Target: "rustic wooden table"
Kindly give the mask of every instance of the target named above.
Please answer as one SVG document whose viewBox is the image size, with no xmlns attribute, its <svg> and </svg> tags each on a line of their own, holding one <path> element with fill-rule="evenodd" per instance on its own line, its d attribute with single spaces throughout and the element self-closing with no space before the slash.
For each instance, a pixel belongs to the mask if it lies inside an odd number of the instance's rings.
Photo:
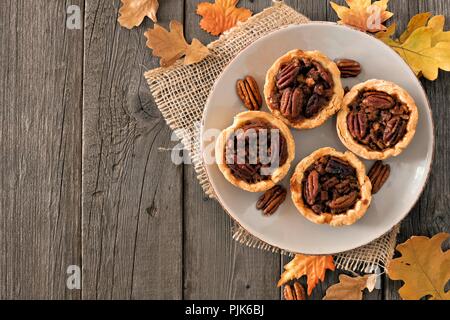
<svg viewBox="0 0 450 320">
<path fill-rule="evenodd" d="M 130 31 L 120 27 L 117 22 L 120 0 L 1 0 L 0 9 L 0 131 L 1 181 L 0 186 L 0 298 L 123 299 L 159 298 L 178 299 L 280 299 L 281 294 L 275 283 L 287 258 L 236 244 L 230 237 L 231 221 L 216 202 L 205 198 L 190 165 L 173 166 L 167 148 L 174 147 L 170 131 L 153 102 L 143 76 L 144 71 L 158 66 L 158 59 L 152 57 L 143 33 L 154 24 L 148 19 L 139 27 Z M 431 101 L 436 128 L 436 155 L 430 180 L 420 200 L 402 224 L 399 242 L 413 235 L 431 235 L 449 229 L 450 188 L 450 117 L 448 102 L 450 98 L 450 73 L 442 73 L 436 82 L 423 81 Z M 188 40 L 195 37 L 206 43 L 213 39 L 198 27 L 199 17 L 195 13 L 197 1 L 163 0 L 158 13 L 159 22 L 166 27 L 171 18 L 183 22 Z M 450 2 L 446 0 L 390 0 L 390 7 L 400 28 L 404 28 L 412 15 L 426 10 L 450 18 Z M 292 0 L 286 2 L 314 20 L 336 21 L 337 17 L 326 0 Z M 397 299 L 399 284 L 384 278 L 381 289 L 367 295 L 366 299 Z M 80 30 L 66 29 L 66 7 L 70 5 L 79 5 L 84 24 Z M 82 266 L 82 290 L 69 290 L 66 286 L 68 265 Z M 239 3 L 257 13 L 271 4 L 269 0 L 243 0 Z M 338 273 L 328 273 L 326 280 L 315 289 L 312 298 L 320 299 L 328 285 L 337 279 Z"/>
</svg>

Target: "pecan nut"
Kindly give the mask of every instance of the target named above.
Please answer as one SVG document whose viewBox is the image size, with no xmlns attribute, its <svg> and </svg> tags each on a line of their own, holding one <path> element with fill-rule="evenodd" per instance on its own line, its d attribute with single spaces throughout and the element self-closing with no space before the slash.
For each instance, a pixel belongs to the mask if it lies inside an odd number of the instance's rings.
<svg viewBox="0 0 450 320">
<path fill-rule="evenodd" d="M 406 131 L 407 122 L 403 120 L 398 116 L 395 116 L 387 122 L 383 135 L 383 140 L 384 144 L 388 146 L 395 145 L 404 135 Z"/>
<path fill-rule="evenodd" d="M 361 73 L 362 69 L 360 63 L 354 60 L 348 59 L 336 59 L 335 62 L 338 68 L 341 72 L 341 77 L 343 78 L 347 78 L 356 77 Z"/>
<path fill-rule="evenodd" d="M 284 288 L 284 299 L 287 300 L 306 300 L 306 296 L 304 287 L 299 283 L 298 282 L 294 282 L 293 286 L 287 285 Z"/>
<path fill-rule="evenodd" d="M 318 194 L 320 190 L 319 178 L 319 174 L 316 170 L 312 170 L 309 174 L 306 182 L 305 191 L 305 196 L 306 200 L 309 205 L 313 205 Z"/>
<path fill-rule="evenodd" d="M 395 101 L 393 97 L 388 94 L 384 92 L 373 91 L 369 91 L 365 93 L 364 92 L 363 98 L 364 97 L 361 104 L 363 107 L 385 110 L 392 108 L 395 104 Z"/>
<path fill-rule="evenodd" d="M 321 78 L 325 81 L 325 86 L 326 84 L 327 88 L 331 88 L 333 85 L 333 80 L 331 75 L 319 62 L 313 61 L 313 65 L 316 67 L 319 74 Z"/>
<path fill-rule="evenodd" d="M 390 166 L 387 164 L 383 164 L 383 162 L 379 160 L 374 163 L 374 164 L 369 171 L 368 176 L 372 184 L 372 194 L 376 194 L 382 187 L 389 177 L 390 173 Z"/>
<path fill-rule="evenodd" d="M 239 79 L 236 83 L 236 90 L 239 97 L 246 107 L 248 109 L 252 111 L 261 109 L 262 103 L 262 99 L 256 80 L 251 76 L 247 76 L 243 79 Z"/>
<path fill-rule="evenodd" d="M 282 67 L 277 77 L 277 80 L 276 85 L 279 90 L 282 90 L 292 85 L 295 81 L 300 70 L 300 62 L 296 59 L 295 58 L 292 62 Z"/>
<path fill-rule="evenodd" d="M 358 139 L 361 140 L 367 135 L 368 123 L 368 119 L 366 113 L 362 110 L 358 111 L 360 112 L 350 112 L 347 118 L 347 125 L 350 132 L 353 137 Z"/>
<path fill-rule="evenodd" d="M 268 216 L 273 214 L 284 201 L 286 198 L 287 193 L 286 189 L 279 185 L 277 185 L 265 192 L 259 199 L 256 204 L 256 208 L 263 211 L 264 215 Z"/>
<path fill-rule="evenodd" d="M 280 103 L 280 111 L 284 117 L 291 119 L 295 119 L 299 117 L 301 113 L 302 109 L 303 101 L 303 91 L 298 87 L 294 89 L 290 88 L 284 89 L 282 97 Z"/>
<path fill-rule="evenodd" d="M 245 181 L 253 183 L 257 182 L 262 180 L 262 176 L 259 174 L 259 170 L 258 166 L 253 166 L 249 164 L 240 164 L 234 163 L 232 164 L 228 164 L 229 167 L 233 174 L 234 175 L 238 178 Z"/>
<path fill-rule="evenodd" d="M 339 179 L 338 181 L 337 177 L 331 177 L 331 178 L 325 181 L 322 185 L 322 186 L 324 190 L 328 190 L 334 187 L 338 184 L 339 184 Z"/>
<path fill-rule="evenodd" d="M 306 118 L 310 118 L 317 114 L 323 105 L 325 105 L 326 101 L 324 97 L 314 93 L 310 98 L 307 103 L 304 113 Z"/>
<path fill-rule="evenodd" d="M 329 207 L 333 210 L 338 212 L 341 211 L 345 210 L 351 207 L 356 202 L 358 194 L 356 191 L 354 191 L 348 194 L 337 198 L 329 203 Z"/>
</svg>

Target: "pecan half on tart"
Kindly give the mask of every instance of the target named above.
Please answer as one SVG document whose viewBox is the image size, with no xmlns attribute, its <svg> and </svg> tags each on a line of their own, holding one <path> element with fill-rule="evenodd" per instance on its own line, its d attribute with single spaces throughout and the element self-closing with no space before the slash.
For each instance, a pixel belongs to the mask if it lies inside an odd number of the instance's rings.
<svg viewBox="0 0 450 320">
<path fill-rule="evenodd" d="M 380 80 L 370 80 L 353 87 L 344 98 L 342 108 L 337 117 L 337 130 L 339 138 L 346 147 L 357 155 L 370 160 L 381 160 L 398 155 L 407 147 L 414 137 L 418 120 L 418 109 L 413 99 L 406 90 L 391 82 Z"/>
<path fill-rule="evenodd" d="M 297 166 L 290 182 L 292 200 L 300 213 L 309 220 L 318 224 L 327 224 L 334 226 L 351 225 L 363 216 L 369 207 L 371 200 L 371 183 L 365 172 L 365 166 L 355 155 L 350 152 L 341 153 L 332 148 L 321 148 L 302 160 Z"/>
<path fill-rule="evenodd" d="M 285 177 L 289 170 L 292 161 L 295 155 L 295 144 L 291 133 L 288 127 L 281 121 L 268 113 L 259 111 L 246 111 L 235 116 L 233 124 L 229 127 L 222 131 L 216 142 L 215 149 L 215 156 L 219 169 L 227 180 L 234 185 L 244 190 L 252 192 L 259 192 L 269 190 Z"/>
<path fill-rule="evenodd" d="M 344 93 L 340 77 L 340 72 L 336 64 L 327 57 L 318 51 L 302 51 L 297 49 L 289 52 L 278 59 L 267 72 L 264 89 L 264 94 L 267 105 L 273 114 L 292 127 L 298 129 L 311 129 L 319 126 L 340 109 Z"/>
</svg>

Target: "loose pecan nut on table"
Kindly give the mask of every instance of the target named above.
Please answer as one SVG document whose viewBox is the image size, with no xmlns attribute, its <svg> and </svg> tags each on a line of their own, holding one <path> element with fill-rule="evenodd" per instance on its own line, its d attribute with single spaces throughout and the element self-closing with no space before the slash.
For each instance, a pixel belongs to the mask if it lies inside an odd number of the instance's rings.
<svg viewBox="0 0 450 320">
<path fill-rule="evenodd" d="M 292 285 L 286 285 L 284 288 L 284 299 L 287 300 L 306 300 L 306 296 L 304 288 L 300 283 L 296 282 L 291 286 Z"/>
</svg>

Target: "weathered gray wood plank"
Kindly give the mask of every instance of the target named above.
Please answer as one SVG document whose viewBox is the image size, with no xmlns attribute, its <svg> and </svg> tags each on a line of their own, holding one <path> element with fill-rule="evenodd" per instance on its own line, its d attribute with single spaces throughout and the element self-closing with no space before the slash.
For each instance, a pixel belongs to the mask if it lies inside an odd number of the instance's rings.
<svg viewBox="0 0 450 320">
<path fill-rule="evenodd" d="M 174 167 L 170 162 L 170 153 L 158 151 L 160 147 L 170 147 L 170 131 L 150 98 L 149 90 L 143 76 L 143 72 L 158 65 L 157 59 L 151 57 L 150 50 L 145 46 L 144 31 L 154 24 L 147 19 L 141 26 L 130 31 L 119 26 L 117 22 L 120 1 L 87 0 L 85 14 L 85 61 L 83 119 L 83 187 L 82 196 L 83 238 L 83 298 L 98 298 L 103 299 L 182 298 L 182 167 Z M 157 15 L 165 26 L 170 19 L 182 19 L 183 2 L 173 0 L 163 2 Z"/>
<path fill-rule="evenodd" d="M 450 128 L 448 124 L 450 120 L 448 109 L 448 102 L 450 98 L 450 73 L 441 72 L 437 81 L 422 80 L 431 104 L 435 126 L 435 136 L 436 142 L 434 163 L 428 183 L 420 199 L 408 216 L 402 223 L 397 243 L 401 243 L 414 235 L 432 236 L 441 231 L 449 232 L 450 220 L 449 212 L 450 204 L 450 152 Z M 450 5 L 449 1 L 433 0 L 424 1 L 417 0 L 413 1 L 392 1 L 391 9 L 396 13 L 395 21 L 400 22 L 399 30 L 404 30 L 410 17 L 420 12 L 430 11 L 434 14 L 442 14 L 447 18 L 446 29 L 450 29 Z M 386 279 L 385 284 L 385 299 L 399 299 L 398 290 L 402 285 L 401 281 L 393 281 Z"/>
<path fill-rule="evenodd" d="M 66 29 L 66 2 L 41 0 L 31 3 L 27 1 L 3 1 L 0 7 L 0 84 L 0 160 L 2 168 L 0 175 L 0 299 L 76 299 L 80 297 L 80 291 L 66 289 L 66 270 L 68 265 L 81 265 L 80 239 L 81 139 L 82 51 L 83 31 Z M 72 0 L 71 4 L 82 6 L 84 1 Z"/>
<path fill-rule="evenodd" d="M 192 166 L 185 166 L 184 183 L 185 187 L 184 198 L 184 232 L 185 236 L 184 247 L 184 298 L 189 299 L 279 299 L 279 291 L 276 287 L 276 282 L 279 275 L 280 265 L 279 255 L 249 248 L 236 243 L 231 237 L 231 231 L 232 221 L 215 200 L 206 199 L 195 177 L 195 173 Z M 187 1 L 185 12 L 185 32 L 189 39 L 195 37 L 208 44 L 213 38 L 198 27 L 199 17 L 195 13 L 196 6 L 199 1 Z M 257 12 L 270 5 L 270 1 L 240 1 L 239 6 L 250 8 L 253 12 Z"/>
</svg>

